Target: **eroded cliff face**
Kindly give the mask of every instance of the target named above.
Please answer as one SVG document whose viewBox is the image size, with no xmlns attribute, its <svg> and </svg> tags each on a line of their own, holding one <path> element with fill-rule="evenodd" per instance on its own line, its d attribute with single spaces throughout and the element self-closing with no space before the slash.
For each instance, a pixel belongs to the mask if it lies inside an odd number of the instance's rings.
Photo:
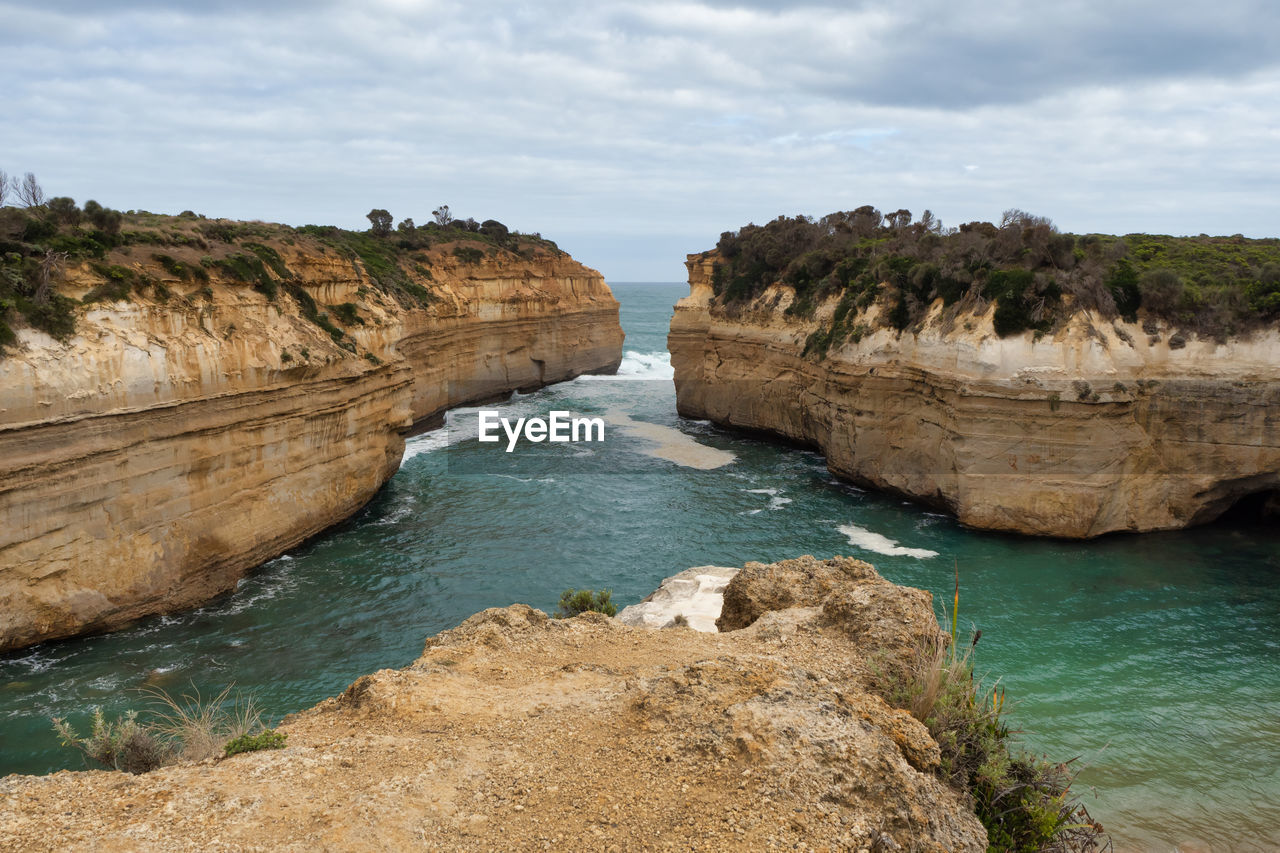
<svg viewBox="0 0 1280 853">
<path fill-rule="evenodd" d="M 214 271 L 205 287 L 168 275 L 151 260 L 133 264 L 167 287 L 167 292 L 85 307 L 74 338 L 62 344 L 30 328 L 21 332 L 20 346 L 0 359 L 0 651 L 48 639 L 115 627 L 139 616 L 188 607 L 231 588 L 246 571 L 354 513 L 397 471 L 410 425 L 471 399 L 616 369 L 622 352 L 617 303 L 599 274 L 563 255 L 543 251 L 526 258 L 486 257 L 469 265 L 441 252 L 418 282 L 430 292 L 429 303 L 412 305 L 373 286 L 361 264 L 308 244 L 276 245 L 296 284 L 322 307 L 353 303 L 359 319 L 343 326 L 341 344 L 301 313 L 299 301 L 282 292 L 274 299 Z M 70 270 L 62 292 L 77 299 L 102 281 L 87 265 Z"/>
<path fill-rule="evenodd" d="M 726 634 L 636 628 L 594 613 L 559 621 L 523 605 L 485 611 L 428 640 L 423 655 L 405 670 L 385 670 L 359 679 L 340 695 L 283 723 L 287 748 L 133 776 L 112 772 L 72 772 L 0 779 L 0 848 L 28 851 L 83 848 L 158 850 L 214 849 L 475 850 L 827 849 L 978 853 L 987 849 L 987 834 L 961 794 L 939 780 L 940 748 L 922 724 L 875 693 L 873 671 L 916 665 L 919 644 L 941 641 L 928 592 L 890 585 L 860 560 L 802 558 L 772 565 L 748 564 L 724 594 L 735 610 Z"/>
<path fill-rule="evenodd" d="M 876 323 L 876 304 L 858 318 L 862 332 L 822 356 L 803 354 L 811 333 L 830 326 L 836 301 L 825 302 L 809 320 L 784 315 L 794 292 L 774 285 L 750 304 L 726 308 L 713 300 L 711 254 L 689 258 L 691 294 L 677 304 L 669 338 L 680 414 L 729 426 L 764 430 L 816 446 L 826 454 L 831 472 L 858 483 L 894 492 L 946 509 L 973 527 L 1061 537 L 1094 537 L 1108 532 L 1176 529 L 1213 520 L 1247 495 L 1267 500 L 1280 490 L 1280 336 L 1273 330 L 1225 343 L 1175 338 L 1167 328 L 1103 321 L 1080 312 L 1058 333 L 1037 338 L 1030 333 L 1001 340 L 991 329 L 991 315 L 948 317 L 938 302 L 919 332 L 899 334 Z"/>
</svg>

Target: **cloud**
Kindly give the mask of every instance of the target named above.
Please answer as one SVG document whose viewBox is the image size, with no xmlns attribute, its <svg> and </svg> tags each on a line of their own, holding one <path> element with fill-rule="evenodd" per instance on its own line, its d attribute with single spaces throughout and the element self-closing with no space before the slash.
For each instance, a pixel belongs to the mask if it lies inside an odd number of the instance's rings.
<svg viewBox="0 0 1280 853">
<path fill-rule="evenodd" d="M 1184 4 L 1071 2 L 1046 7 L 1007 0 L 903 3 L 460 3 L 452 0 L 262 4 L 228 0 L 178 8 L 169 2 L 0 4 L 0 44 L 6 55 L 6 122 L 0 169 L 37 172 L 51 191 L 128 207 L 364 227 L 363 213 L 375 205 L 421 221 L 442 201 L 462 213 L 542 232 L 613 278 L 677 278 L 685 253 L 708 247 L 721 231 L 786 213 L 821 213 L 868 204 L 931 210 L 949 222 L 995 217 L 1007 206 L 1030 208 L 1076 230 L 1276 233 L 1280 224 L 1268 201 L 1277 188 L 1275 116 L 1280 105 L 1280 17 L 1271 5 L 1246 1 Z"/>
</svg>

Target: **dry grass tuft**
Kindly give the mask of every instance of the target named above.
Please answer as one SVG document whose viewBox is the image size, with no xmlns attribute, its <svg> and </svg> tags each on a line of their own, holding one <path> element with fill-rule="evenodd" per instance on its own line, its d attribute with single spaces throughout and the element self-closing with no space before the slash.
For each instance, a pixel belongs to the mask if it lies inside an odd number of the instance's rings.
<svg viewBox="0 0 1280 853">
<path fill-rule="evenodd" d="M 64 718 L 53 718 L 53 725 L 63 744 L 78 749 L 89 759 L 109 768 L 135 773 L 142 773 L 167 764 L 202 761 L 209 758 L 223 756 L 225 746 L 231 741 L 264 731 L 263 712 L 254 697 L 232 692 L 232 684 L 207 699 L 193 686 L 177 698 L 160 688 L 146 688 L 139 691 L 152 699 L 155 706 L 144 720 L 134 709 L 114 720 L 107 720 L 101 708 L 94 710 L 90 735 L 83 737 Z"/>
<path fill-rule="evenodd" d="M 262 712 L 253 696 L 247 697 L 237 692 L 232 699 L 233 685 L 227 685 L 218 694 L 207 700 L 202 697 L 199 690 L 193 686 L 191 692 L 185 692 L 177 699 L 162 689 L 150 688 L 144 690 L 162 709 L 155 714 L 150 726 L 173 743 L 181 745 L 175 751 L 179 760 L 195 762 L 221 755 L 225 744 L 229 741 L 262 728 Z"/>
</svg>

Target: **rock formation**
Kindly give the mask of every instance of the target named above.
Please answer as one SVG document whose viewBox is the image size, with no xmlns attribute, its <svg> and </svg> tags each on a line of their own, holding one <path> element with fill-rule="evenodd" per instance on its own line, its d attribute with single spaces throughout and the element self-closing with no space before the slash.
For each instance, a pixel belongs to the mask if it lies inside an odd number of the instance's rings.
<svg viewBox="0 0 1280 853">
<path fill-rule="evenodd" d="M 626 607 L 616 615 L 623 624 L 657 628 L 681 626 L 697 631 L 713 632 L 717 630 L 717 620 L 722 611 L 724 591 L 730 581 L 739 571 L 737 567 L 701 566 L 688 569 L 663 580 L 660 587 L 640 602 Z"/>
<path fill-rule="evenodd" d="M 749 564 L 724 591 L 741 627 L 723 634 L 632 627 L 592 612 L 561 622 L 523 605 L 487 610 L 428 640 L 423 656 L 405 670 L 386 670 L 358 679 L 346 692 L 284 722 L 286 749 L 238 755 L 215 764 L 164 768 L 141 776 L 101 771 L 0 779 L 0 850 L 370 849 L 503 850 L 795 849 L 986 851 L 987 834 L 960 794 L 938 780 L 939 747 L 915 718 L 886 704 L 870 687 L 872 667 L 909 665 L 918 643 L 939 636 L 929 593 L 891 585 L 860 560 L 803 558 L 769 566 Z M 777 592 L 799 577 L 803 582 L 781 598 Z"/>
<path fill-rule="evenodd" d="M 1280 501 L 1280 336 L 1274 329 L 1223 343 L 1171 334 L 1167 326 L 1104 321 L 1080 311 L 1059 332 L 1039 337 L 1029 332 L 1001 340 L 992 330 L 991 314 L 951 316 L 937 302 L 920 331 L 899 333 L 880 324 L 875 304 L 858 318 L 859 333 L 822 356 L 804 354 L 809 335 L 831 324 L 836 300 L 821 304 L 810 319 L 785 314 L 794 292 L 775 284 L 749 303 L 726 306 L 715 300 L 711 281 L 714 255 L 689 257 L 691 294 L 677 304 L 669 338 L 680 414 L 724 425 L 765 431 L 820 448 L 835 475 L 945 509 L 971 527 L 1082 539 L 1110 532 L 1174 529 L 1212 521 L 1243 499 L 1280 506 Z"/>
<path fill-rule="evenodd" d="M 377 286 L 365 265 L 315 241 L 290 237 L 268 241 L 298 293 L 269 295 L 232 279 L 206 257 L 205 285 L 170 274 L 156 262 L 116 249 L 130 272 L 154 281 L 150 293 L 80 307 L 76 335 L 64 343 L 28 328 L 17 347 L 0 357 L 0 650 L 120 625 L 139 616 L 189 607 L 231 588 L 246 571 L 349 516 L 371 498 L 399 466 L 407 429 L 456 405 L 595 372 L 613 372 L 620 361 L 622 336 L 617 303 L 599 274 L 555 251 L 501 252 L 463 260 L 444 251 L 421 252 L 414 283 L 423 299 L 416 302 Z M 318 306 L 350 306 L 346 321 L 332 332 L 303 315 L 307 296 Z M 62 292 L 78 300 L 103 280 L 85 263 L 70 271 Z M 192 268 L 205 249 L 174 254 Z"/>
</svg>

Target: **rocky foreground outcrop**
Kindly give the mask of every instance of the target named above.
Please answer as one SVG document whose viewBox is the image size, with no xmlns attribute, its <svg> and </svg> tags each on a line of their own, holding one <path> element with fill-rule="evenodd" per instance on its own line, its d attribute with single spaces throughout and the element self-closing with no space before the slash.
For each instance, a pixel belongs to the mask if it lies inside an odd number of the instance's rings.
<svg viewBox="0 0 1280 853">
<path fill-rule="evenodd" d="M 725 634 L 630 627 L 595 613 L 561 621 L 522 605 L 485 611 L 428 640 L 422 657 L 405 670 L 386 670 L 358 679 L 346 692 L 286 721 L 287 749 L 239 755 L 213 764 L 171 767 L 140 776 L 101 771 L 0 779 L 0 850 L 399 850 L 639 850 L 643 849 L 984 851 L 986 831 L 958 793 L 936 778 L 939 748 L 918 720 L 889 706 L 868 687 L 870 669 L 909 666 L 920 643 L 939 635 L 928 592 L 891 585 L 858 560 L 801 558 L 769 566 L 750 564 L 725 589 Z"/>
<path fill-rule="evenodd" d="M 596 372 L 614 372 L 622 355 L 618 305 L 600 274 L 553 250 L 475 254 L 465 261 L 446 251 L 420 252 L 408 275 L 423 298 L 416 301 L 379 287 L 365 264 L 315 241 L 290 235 L 252 246 L 287 276 L 271 294 L 229 276 L 227 259 L 200 254 L 238 251 L 238 247 L 170 248 L 163 265 L 139 248 L 116 250 L 114 274 L 152 282 L 150 289 L 77 309 L 77 332 L 65 344 L 31 328 L 20 331 L 20 342 L 0 358 L 0 651 L 58 637 L 113 628 L 140 616 L 192 606 L 231 588 L 246 571 L 351 515 L 398 469 L 408 428 L 453 406 Z M 77 300 L 103 285 L 102 269 L 83 264 L 68 270 L 60 292 Z M 307 300 L 327 313 L 329 330 L 304 314 Z M 203 271 L 204 284 L 169 270 Z"/>
<path fill-rule="evenodd" d="M 1127 324 L 1077 312 L 1060 331 L 1042 336 L 1028 332 L 1002 339 L 993 332 L 991 310 L 983 316 L 947 314 L 939 299 L 919 331 L 899 333 L 880 322 L 881 305 L 871 305 L 851 324 L 858 332 L 827 353 L 804 351 L 811 335 L 831 326 L 837 299 L 821 304 L 810 318 L 786 315 L 795 292 L 776 284 L 747 304 L 719 305 L 712 288 L 714 254 L 689 257 L 691 294 L 677 304 L 669 338 L 680 414 L 729 426 L 765 431 L 821 448 L 833 473 L 859 484 L 894 492 L 946 510 L 973 527 L 1080 539 L 1110 532 L 1168 530 L 1210 522 L 1243 500 L 1280 517 L 1280 336 L 1273 328 L 1223 343 L 1177 334 L 1163 323 Z"/>
</svg>

